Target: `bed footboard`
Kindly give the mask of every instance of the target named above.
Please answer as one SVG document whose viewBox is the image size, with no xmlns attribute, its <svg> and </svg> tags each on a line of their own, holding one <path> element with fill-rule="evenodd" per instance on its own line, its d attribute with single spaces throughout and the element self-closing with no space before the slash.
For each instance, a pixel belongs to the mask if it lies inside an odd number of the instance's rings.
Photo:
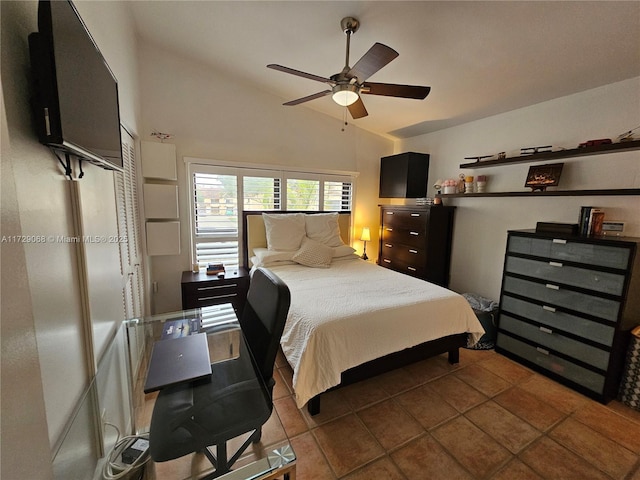
<svg viewBox="0 0 640 480">
<path fill-rule="evenodd" d="M 467 345 L 467 334 L 463 333 L 440 338 L 397 352 L 396 352 L 349 369 L 342 373 L 340 384 L 331 390 L 357 382 L 437 355 L 448 353 L 448 363 L 453 364 L 459 363 L 459 348 Z M 307 409 L 310 415 L 314 416 L 320 413 L 320 393 L 307 402 Z"/>
</svg>

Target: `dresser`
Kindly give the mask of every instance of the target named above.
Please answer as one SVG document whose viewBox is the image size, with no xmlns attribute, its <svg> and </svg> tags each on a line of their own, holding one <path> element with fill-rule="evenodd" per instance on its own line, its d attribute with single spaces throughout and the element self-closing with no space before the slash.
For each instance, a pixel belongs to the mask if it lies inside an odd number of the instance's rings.
<svg viewBox="0 0 640 480">
<path fill-rule="evenodd" d="M 640 238 L 579 237 L 537 233 L 533 231 L 510 231 L 508 235 L 503 274 L 496 346 L 497 351 L 590 397 L 604 403 L 616 397 L 625 358 L 630 329 L 640 323 L 640 256 L 637 251 Z"/>
<path fill-rule="evenodd" d="M 235 270 L 226 272 L 225 278 L 220 278 L 215 275 L 208 275 L 204 272 L 194 273 L 187 271 L 182 273 L 181 287 L 182 295 L 182 309 L 188 309 L 225 303 L 232 303 L 236 312 L 241 313 L 244 307 L 249 286 L 250 277 L 246 269 L 242 268 Z"/>
<path fill-rule="evenodd" d="M 378 264 L 385 267 L 443 286 L 448 286 L 449 279 L 453 222 L 455 207 L 437 206 L 415 206 L 381 205 L 381 229 Z"/>
</svg>

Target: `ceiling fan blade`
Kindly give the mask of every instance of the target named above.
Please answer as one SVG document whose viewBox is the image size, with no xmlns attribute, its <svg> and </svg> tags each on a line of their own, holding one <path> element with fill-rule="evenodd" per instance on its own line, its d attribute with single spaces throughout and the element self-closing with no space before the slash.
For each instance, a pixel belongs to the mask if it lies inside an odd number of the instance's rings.
<svg viewBox="0 0 640 480">
<path fill-rule="evenodd" d="M 331 89 L 324 91 L 320 92 L 307 96 L 294 100 L 285 103 L 282 105 L 288 106 L 292 106 L 296 105 L 312 100 L 323 97 L 332 93 Z"/>
<path fill-rule="evenodd" d="M 347 107 L 353 119 L 356 119 L 364 117 L 368 115 L 368 113 L 360 97 L 358 100 L 352 104 Z"/>
<path fill-rule="evenodd" d="M 383 83 L 377 83 L 365 82 L 360 92 L 366 94 L 388 96 L 415 99 L 424 99 L 429 93 L 431 88 L 427 86 L 404 85 Z"/>
<path fill-rule="evenodd" d="M 357 77 L 359 82 L 361 83 L 396 58 L 400 54 L 391 48 L 381 43 L 375 43 L 360 59 L 350 70 L 346 75 L 350 78 Z"/>
<path fill-rule="evenodd" d="M 267 69 L 268 68 L 280 71 L 286 73 L 313 80 L 325 83 L 329 83 L 331 84 L 336 83 L 331 80 L 327 78 L 297 70 L 287 67 L 275 64 L 271 64 L 267 65 Z"/>
</svg>

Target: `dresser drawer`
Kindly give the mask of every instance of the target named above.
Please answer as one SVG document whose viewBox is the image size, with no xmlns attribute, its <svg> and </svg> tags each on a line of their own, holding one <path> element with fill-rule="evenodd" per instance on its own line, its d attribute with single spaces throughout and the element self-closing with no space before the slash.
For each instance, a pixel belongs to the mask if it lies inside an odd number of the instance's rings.
<svg viewBox="0 0 640 480">
<path fill-rule="evenodd" d="M 501 349 L 505 350 L 540 367 L 563 377 L 598 394 L 602 394 L 604 390 L 605 378 L 604 376 L 556 356 L 539 347 L 535 347 L 515 339 L 501 332 L 498 332 L 497 341 L 497 346 Z"/>
<path fill-rule="evenodd" d="M 398 244 L 398 243 L 413 247 L 424 248 L 426 243 L 426 232 L 424 226 L 420 228 L 412 229 L 401 227 L 391 227 L 385 225 L 382 230 L 382 243 Z"/>
<path fill-rule="evenodd" d="M 566 355 L 605 371 L 607 369 L 609 361 L 609 352 L 603 350 L 570 338 L 558 333 L 552 329 L 542 326 L 539 327 L 529 323 L 521 321 L 504 314 L 500 314 L 499 321 L 499 329 L 505 330 L 521 337 L 526 338 L 542 347 L 562 352 Z"/>
<path fill-rule="evenodd" d="M 415 247 L 413 247 L 398 243 L 382 242 L 382 257 L 395 259 L 406 263 L 410 265 L 423 265 L 426 259 L 426 252 L 422 249 Z"/>
<path fill-rule="evenodd" d="M 617 321 L 620 308 L 620 303 L 616 301 L 572 291 L 567 289 L 559 288 L 551 284 L 543 284 L 512 277 L 508 275 L 504 277 L 504 283 L 503 287 L 504 291 L 537 300 L 547 305 L 561 307 L 607 320 L 613 322 Z"/>
<path fill-rule="evenodd" d="M 383 212 L 383 216 L 382 221 L 384 225 L 391 226 L 404 226 L 405 228 L 412 229 L 423 228 L 427 223 L 429 213 L 425 211 L 397 210 L 386 209 Z"/>
<path fill-rule="evenodd" d="M 627 269 L 629 260 L 630 250 L 626 248 L 588 243 L 582 243 L 572 242 L 561 239 L 551 239 L 516 236 L 511 236 L 509 240 L 508 251 L 518 253 L 543 257 L 547 258 L 613 268 Z"/>
<path fill-rule="evenodd" d="M 597 322 L 557 310 L 553 307 L 546 305 L 541 305 L 532 303 L 512 297 L 508 295 L 503 295 L 501 302 L 501 311 L 521 316 L 555 329 L 560 329 L 590 340 L 605 346 L 611 346 L 615 332 L 615 326 L 603 324 Z"/>
<path fill-rule="evenodd" d="M 505 271 L 545 280 L 554 283 L 561 283 L 567 285 L 584 288 L 614 295 L 622 295 L 624 287 L 625 275 L 603 272 L 565 265 L 559 262 L 546 262 L 510 256 L 506 259 Z"/>
<path fill-rule="evenodd" d="M 381 265 L 406 274 L 417 277 L 422 278 L 426 275 L 426 270 L 423 266 L 416 264 L 409 264 L 392 257 L 387 257 L 381 256 Z"/>
</svg>

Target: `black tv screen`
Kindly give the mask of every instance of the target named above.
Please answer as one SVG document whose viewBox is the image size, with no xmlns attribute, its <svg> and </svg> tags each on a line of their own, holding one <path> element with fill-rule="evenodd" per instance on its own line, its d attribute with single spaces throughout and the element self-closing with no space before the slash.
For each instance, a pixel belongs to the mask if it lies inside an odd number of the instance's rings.
<svg viewBox="0 0 640 480">
<path fill-rule="evenodd" d="M 34 78 L 34 110 L 39 139 L 41 143 L 92 162 L 109 169 L 123 169 L 117 81 L 71 1 L 48 1 L 40 0 L 38 8 L 38 31 L 29 36 L 32 69 Z"/>
</svg>

